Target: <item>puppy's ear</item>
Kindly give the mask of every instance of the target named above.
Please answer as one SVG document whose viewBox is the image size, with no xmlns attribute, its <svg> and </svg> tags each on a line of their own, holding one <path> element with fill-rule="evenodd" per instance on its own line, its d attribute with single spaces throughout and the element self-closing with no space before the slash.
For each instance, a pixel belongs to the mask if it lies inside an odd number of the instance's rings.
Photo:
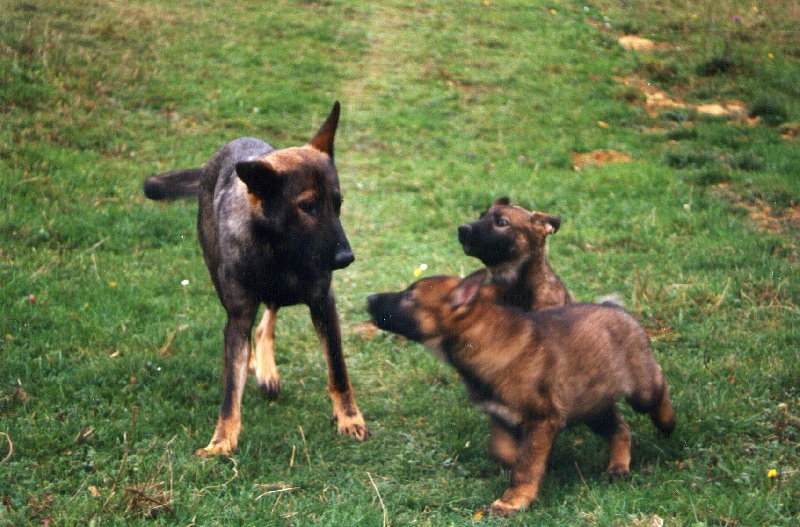
<svg viewBox="0 0 800 527">
<path fill-rule="evenodd" d="M 453 291 L 451 301 L 451 309 L 456 310 L 460 308 L 470 308 L 479 295 L 481 287 L 487 279 L 487 272 L 485 268 L 469 275 L 460 281 Z"/>
<path fill-rule="evenodd" d="M 545 235 L 552 234 L 559 230 L 561 223 L 561 215 L 555 216 L 539 212 L 533 212 L 530 217 L 531 221 L 542 226 Z"/>
<path fill-rule="evenodd" d="M 341 106 L 339 101 L 335 101 L 332 109 L 329 115 L 315 136 L 310 140 L 308 144 L 319 151 L 328 155 L 333 161 L 334 155 L 334 139 L 338 124 Z"/>
<path fill-rule="evenodd" d="M 491 206 L 485 210 L 480 214 L 479 219 L 484 217 L 490 211 L 491 207 L 504 206 L 510 206 L 510 198 L 506 195 L 495 200 Z"/>
<path fill-rule="evenodd" d="M 237 175 L 246 185 L 250 193 L 262 199 L 265 199 L 278 193 L 283 182 L 283 178 L 281 174 L 275 170 L 268 161 L 262 158 L 255 158 L 246 161 L 238 162 L 235 167 Z"/>
</svg>

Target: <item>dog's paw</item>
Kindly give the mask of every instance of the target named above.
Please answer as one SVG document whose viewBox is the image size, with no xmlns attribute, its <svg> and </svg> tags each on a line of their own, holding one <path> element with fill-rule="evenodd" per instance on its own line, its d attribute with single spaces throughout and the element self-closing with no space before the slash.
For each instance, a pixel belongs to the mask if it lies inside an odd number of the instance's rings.
<svg viewBox="0 0 800 527">
<path fill-rule="evenodd" d="M 506 502 L 502 499 L 498 499 L 490 505 L 487 510 L 489 514 L 501 517 L 508 517 L 522 511 L 526 507 Z"/>
<path fill-rule="evenodd" d="M 263 396 L 269 400 L 274 400 L 278 398 L 280 393 L 280 381 L 278 377 L 273 377 L 262 380 L 258 380 L 258 384 L 260 389 Z"/>
<path fill-rule="evenodd" d="M 227 456 L 231 454 L 236 450 L 236 446 L 231 446 L 229 441 L 220 441 L 216 442 L 212 440 L 206 447 L 196 450 L 195 455 L 202 458 L 206 458 L 214 456 Z"/>
<path fill-rule="evenodd" d="M 360 413 L 354 416 L 341 419 L 334 414 L 330 420 L 337 425 L 339 435 L 345 435 L 350 436 L 361 442 L 365 441 L 371 436 L 371 432 L 369 428 L 365 423 L 363 418 Z"/>
<path fill-rule="evenodd" d="M 629 468 L 620 464 L 615 464 L 610 466 L 609 466 L 606 472 L 611 482 L 615 482 L 621 480 L 625 480 L 630 479 L 630 473 Z"/>
</svg>

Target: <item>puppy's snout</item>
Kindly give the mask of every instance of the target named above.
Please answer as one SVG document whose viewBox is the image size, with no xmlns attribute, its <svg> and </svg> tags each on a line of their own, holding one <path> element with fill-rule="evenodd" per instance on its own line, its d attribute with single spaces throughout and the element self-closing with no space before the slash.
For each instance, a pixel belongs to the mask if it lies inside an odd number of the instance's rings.
<svg viewBox="0 0 800 527">
<path fill-rule="evenodd" d="M 378 295 L 376 294 L 369 294 L 367 298 L 367 306 L 370 311 L 377 301 Z"/>
<path fill-rule="evenodd" d="M 367 304 L 367 310 L 373 322 L 377 325 L 382 317 L 379 315 L 381 299 L 381 294 L 377 293 L 375 294 L 371 294 L 366 298 Z"/>
</svg>

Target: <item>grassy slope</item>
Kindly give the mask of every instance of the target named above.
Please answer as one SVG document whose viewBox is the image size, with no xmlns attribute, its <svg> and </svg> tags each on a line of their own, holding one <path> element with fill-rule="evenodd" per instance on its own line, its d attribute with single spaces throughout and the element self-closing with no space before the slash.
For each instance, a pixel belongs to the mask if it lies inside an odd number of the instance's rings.
<svg viewBox="0 0 800 527">
<path fill-rule="evenodd" d="M 777 406 L 799 415 L 797 226 L 784 221 L 781 233 L 766 232 L 714 184 L 727 180 L 746 205 L 766 199 L 780 216 L 800 197 L 797 140 L 783 140 L 779 126 L 751 126 L 686 114 L 650 118 L 614 78 L 650 71 L 691 102 L 734 96 L 751 104 L 760 96 L 800 120 L 797 45 L 780 26 L 755 27 L 747 34 L 776 36 L 773 62 L 746 59 L 764 48 L 764 37 L 735 40 L 742 73 L 700 78 L 695 71 L 719 45 L 710 37 L 680 55 L 626 53 L 585 17 L 684 43 L 687 34 L 631 11 L 584 9 L 583 3 L 475 2 L 380 3 L 253 3 L 234 8 L 197 2 L 181 9 L 162 3 L 88 4 L 41 1 L 11 4 L 2 10 L 0 165 L 1 284 L 0 429 L 13 440 L 14 455 L 0 466 L 0 524 L 124 523 L 221 525 L 252 524 L 376 525 L 384 521 L 382 503 L 391 524 L 461 525 L 503 491 L 507 478 L 486 458 L 486 420 L 466 405 L 457 376 L 418 346 L 358 332 L 367 293 L 405 286 L 422 262 L 430 273 L 463 273 L 478 266 L 460 253 L 454 229 L 504 193 L 525 205 L 564 215 L 563 229 L 551 239 L 551 262 L 581 300 L 618 291 L 654 335 L 657 356 L 669 375 L 681 426 L 669 442 L 658 438 L 646 420 L 632 415 L 635 436 L 633 481 L 610 485 L 600 476 L 606 460 L 605 446 L 581 428 L 561 435 L 537 506 L 508 524 L 632 525 L 658 515 L 668 524 L 790 525 L 799 518 L 798 428 Z M 279 403 L 266 403 L 248 389 L 240 454 L 230 460 L 196 460 L 189 454 L 209 439 L 218 408 L 222 316 L 195 243 L 193 203 L 152 204 L 139 195 L 143 175 L 204 162 L 219 145 L 237 136 L 256 135 L 283 147 L 306 141 L 337 97 L 345 105 L 336 154 L 346 198 L 344 221 L 358 260 L 335 276 L 351 375 L 374 438 L 362 445 L 337 437 L 329 424 L 323 360 L 303 307 L 281 310 L 277 341 L 284 389 Z M 609 147 L 632 155 L 633 163 L 572 171 L 570 153 Z M 682 20 L 680 6 L 660 1 L 666 20 Z M 743 155 L 749 170 L 731 168 Z"/>
</svg>

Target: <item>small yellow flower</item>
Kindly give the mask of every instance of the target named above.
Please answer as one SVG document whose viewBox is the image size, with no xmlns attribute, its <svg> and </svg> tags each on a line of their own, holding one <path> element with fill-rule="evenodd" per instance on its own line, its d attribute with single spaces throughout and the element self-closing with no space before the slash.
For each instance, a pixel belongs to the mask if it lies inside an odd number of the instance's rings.
<svg viewBox="0 0 800 527">
<path fill-rule="evenodd" d="M 115 288 L 117 287 L 117 283 L 114 281 L 113 281 L 109 283 L 109 287 L 111 288 Z"/>
<path fill-rule="evenodd" d="M 773 53 L 769 53 L 767 54 L 768 58 L 772 59 L 774 58 L 774 54 Z"/>
<path fill-rule="evenodd" d="M 700 17 L 696 14 L 692 14 L 692 19 L 696 20 Z"/>
<path fill-rule="evenodd" d="M 754 13 L 758 13 L 759 12 L 759 8 L 757 6 L 753 6 L 752 10 Z"/>
<path fill-rule="evenodd" d="M 557 14 L 557 11 L 555 9 L 551 9 L 550 12 L 553 15 Z"/>
<path fill-rule="evenodd" d="M 767 474 L 767 477 L 770 478 L 777 478 L 777 470 L 775 469 L 770 469 Z"/>
<path fill-rule="evenodd" d="M 609 128 L 609 124 L 603 121 L 598 121 L 598 125 L 600 128 L 607 129 Z"/>
<path fill-rule="evenodd" d="M 422 273 L 422 270 L 418 268 L 414 270 L 413 274 L 415 277 L 419 277 Z"/>
</svg>

